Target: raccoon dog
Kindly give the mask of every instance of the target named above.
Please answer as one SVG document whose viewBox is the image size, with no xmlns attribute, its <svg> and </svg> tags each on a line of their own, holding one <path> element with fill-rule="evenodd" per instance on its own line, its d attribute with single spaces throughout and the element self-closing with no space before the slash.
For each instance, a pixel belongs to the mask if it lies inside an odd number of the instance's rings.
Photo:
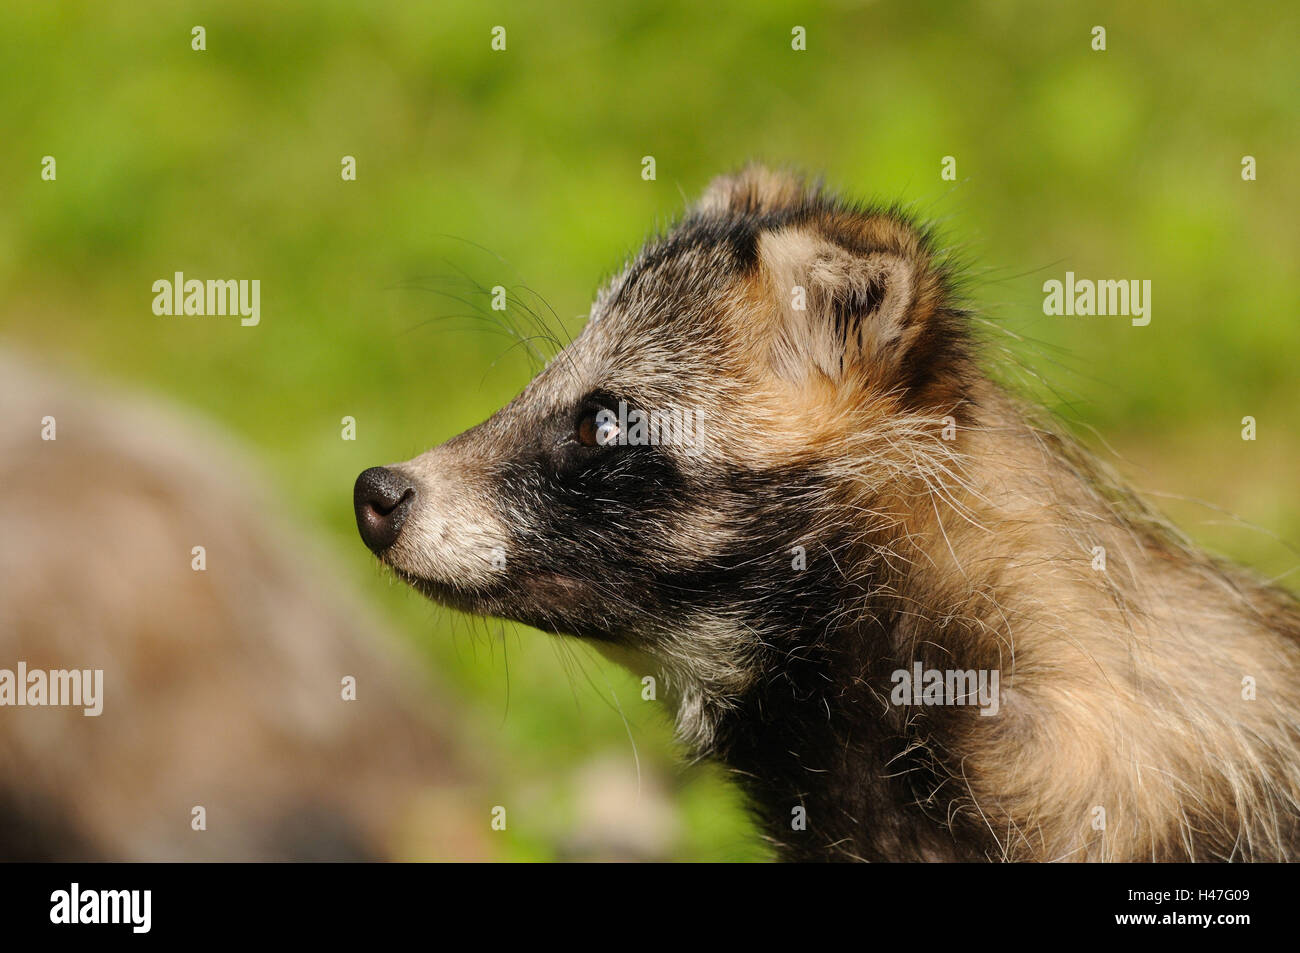
<svg viewBox="0 0 1300 953">
<path fill-rule="evenodd" d="M 673 229 L 648 244 L 597 296 L 586 327 L 510 404 L 482 424 L 408 462 L 362 473 L 354 499 L 362 540 L 399 576 L 439 603 L 586 639 L 667 688 L 683 743 L 730 766 L 782 857 L 795 860 L 1276 860 L 1294 857 L 1300 840 L 1300 611 L 1293 597 L 1196 551 L 984 372 L 971 317 L 956 300 L 956 276 L 929 235 L 901 213 L 846 202 L 790 174 L 753 167 L 715 181 Z"/>
</svg>

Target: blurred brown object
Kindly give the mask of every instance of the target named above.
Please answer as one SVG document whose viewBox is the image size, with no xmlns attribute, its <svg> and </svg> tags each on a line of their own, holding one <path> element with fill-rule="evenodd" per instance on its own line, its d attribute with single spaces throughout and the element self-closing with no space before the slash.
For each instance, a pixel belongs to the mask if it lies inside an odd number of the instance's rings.
<svg viewBox="0 0 1300 953">
<path fill-rule="evenodd" d="M 394 637 L 367 615 L 309 538 L 284 526 L 242 453 L 202 426 L 152 404 L 77 387 L 0 352 L 0 669 L 103 669 L 103 713 L 87 718 L 80 707 L 0 707 L 0 859 L 212 860 L 373 859 L 409 855 L 409 839 L 426 846 L 431 858 L 478 859 L 487 854 L 482 838 L 466 831 L 467 808 L 429 815 L 422 803 L 462 804 L 470 773 L 411 664 L 402 662 Z M 356 678 L 356 701 L 342 699 L 343 677 Z M 206 831 L 190 827 L 195 806 L 206 810 Z M 205 547 L 206 569 L 192 569 L 193 547 Z M 43 418 L 54 417 L 57 439 L 42 439 Z"/>
</svg>

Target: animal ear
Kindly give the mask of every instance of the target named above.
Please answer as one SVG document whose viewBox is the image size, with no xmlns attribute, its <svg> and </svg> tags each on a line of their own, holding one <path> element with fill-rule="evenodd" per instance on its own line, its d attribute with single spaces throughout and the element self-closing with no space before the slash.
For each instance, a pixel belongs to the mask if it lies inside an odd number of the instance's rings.
<svg viewBox="0 0 1300 953">
<path fill-rule="evenodd" d="M 895 392 L 929 403 L 949 403 L 966 379 L 965 324 L 959 313 L 945 306 L 943 284 L 914 233 L 893 221 L 866 221 L 842 243 L 828 239 L 819 231 L 793 226 L 760 235 L 759 248 L 764 297 L 774 308 L 766 341 L 769 361 L 777 375 L 796 383 L 813 376 L 856 389 L 866 385 L 879 392 Z"/>
<path fill-rule="evenodd" d="M 773 170 L 753 163 L 736 173 L 717 177 L 710 183 L 696 206 L 696 211 L 707 215 L 764 214 L 796 207 L 805 201 L 815 188 L 811 187 L 803 176 L 789 170 Z"/>
</svg>

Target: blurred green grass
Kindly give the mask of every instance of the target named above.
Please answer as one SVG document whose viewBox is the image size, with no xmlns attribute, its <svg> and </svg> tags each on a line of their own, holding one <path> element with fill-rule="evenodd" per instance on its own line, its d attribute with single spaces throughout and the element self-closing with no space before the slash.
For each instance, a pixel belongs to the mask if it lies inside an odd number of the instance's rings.
<svg viewBox="0 0 1300 953">
<path fill-rule="evenodd" d="M 1270 532 L 1255 532 L 1183 501 L 1166 507 L 1206 544 L 1280 577 L 1297 566 L 1297 381 L 1300 152 L 1296 5 L 1196 2 L 1167 6 L 1114 3 L 654 3 L 627 10 L 593 0 L 556 5 L 299 2 L 192 4 L 146 0 L 115 9 L 92 3 L 8 6 L 1 12 L 0 319 L 4 341 L 62 365 L 130 382 L 215 416 L 258 448 L 291 513 L 328 531 L 360 582 L 460 690 L 467 726 L 497 748 L 513 791 L 543 791 L 513 824 L 505 855 L 528 860 L 556 855 L 544 815 L 565 809 L 559 777 L 597 751 L 623 751 L 677 778 L 684 858 L 743 859 L 765 856 L 717 770 L 677 768 L 666 719 L 618 668 L 533 633 L 454 618 L 386 580 L 354 537 L 350 484 L 363 467 L 406 458 L 480 420 L 518 391 L 531 372 L 527 356 L 447 297 L 472 281 L 530 288 L 576 331 L 598 281 L 716 174 L 752 158 L 804 166 L 859 196 L 905 200 L 941 226 L 973 268 L 972 303 L 1016 336 L 1006 346 L 1051 382 L 1037 392 L 1077 426 L 1103 434 L 1141 486 L 1211 502 Z M 1153 322 L 1140 330 L 1122 320 L 1044 318 L 1041 283 L 1069 269 L 1080 276 L 1152 279 Z M 230 320 L 153 316 L 151 282 L 180 270 L 192 276 L 261 278 L 263 323 L 249 330 Z M 1242 155 L 1257 156 L 1259 182 L 1240 180 Z M 508 51 L 489 51 L 489 30 L 507 26 Z M 1257 443 L 1239 439 L 1244 414 L 1260 421 Z M 1092 25 L 1108 28 L 1108 51 L 1089 49 Z M 943 155 L 957 157 L 958 182 L 938 178 Z M 790 28 L 807 27 L 808 51 L 790 51 Z M 40 181 L 40 159 L 57 157 L 58 182 Z M 341 156 L 357 156 L 358 181 L 340 179 Z M 357 441 L 338 439 L 343 415 L 358 419 Z M 641 156 L 656 156 L 658 180 L 641 181 Z M 207 51 L 189 49 L 193 25 L 207 28 Z"/>
</svg>

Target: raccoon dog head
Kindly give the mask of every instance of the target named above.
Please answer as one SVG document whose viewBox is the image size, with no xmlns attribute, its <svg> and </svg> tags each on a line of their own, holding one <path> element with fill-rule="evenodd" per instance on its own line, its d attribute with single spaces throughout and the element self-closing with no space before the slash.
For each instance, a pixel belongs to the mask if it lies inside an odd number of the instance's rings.
<svg viewBox="0 0 1300 953">
<path fill-rule="evenodd" d="M 725 707 L 789 653 L 791 642 L 826 629 L 843 610 L 845 594 L 864 584 L 849 571 L 879 494 L 908 477 L 908 454 L 898 450 L 898 437 L 963 414 L 970 375 L 963 318 L 948 302 L 944 275 L 925 238 L 898 213 L 847 204 L 788 174 L 753 167 L 716 181 L 670 232 L 652 241 L 598 294 L 585 329 L 512 402 L 485 422 L 408 462 L 365 471 L 356 482 L 355 505 L 362 540 L 402 578 L 440 603 L 587 639 L 649 658 L 676 691 L 696 734 L 705 733 L 704 709 Z"/>
</svg>

